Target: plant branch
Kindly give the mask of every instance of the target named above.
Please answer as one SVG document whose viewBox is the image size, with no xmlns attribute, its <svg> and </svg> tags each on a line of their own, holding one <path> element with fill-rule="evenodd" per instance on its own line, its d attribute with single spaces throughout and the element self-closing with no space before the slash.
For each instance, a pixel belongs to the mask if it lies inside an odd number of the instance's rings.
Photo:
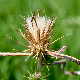
<svg viewBox="0 0 80 80">
<path fill-rule="evenodd" d="M 29 56 L 31 54 L 29 53 L 23 53 L 15 52 L 17 53 L 9 52 L 0 52 L 0 56 Z"/>
<path fill-rule="evenodd" d="M 57 60 L 59 58 L 64 59 L 75 62 L 76 63 L 79 65 L 80 65 L 80 60 L 77 59 L 73 57 L 67 55 L 61 54 L 58 52 L 53 52 L 47 51 L 47 54 L 53 56 L 54 58 L 55 56 Z"/>
<path fill-rule="evenodd" d="M 74 72 L 69 71 L 65 71 L 65 69 L 64 69 L 66 64 L 66 60 L 59 60 L 61 61 L 56 61 L 50 64 L 52 65 L 61 64 L 61 68 L 62 72 L 66 75 L 71 75 L 72 76 L 76 75 L 80 75 L 80 71 L 72 71 Z"/>
</svg>

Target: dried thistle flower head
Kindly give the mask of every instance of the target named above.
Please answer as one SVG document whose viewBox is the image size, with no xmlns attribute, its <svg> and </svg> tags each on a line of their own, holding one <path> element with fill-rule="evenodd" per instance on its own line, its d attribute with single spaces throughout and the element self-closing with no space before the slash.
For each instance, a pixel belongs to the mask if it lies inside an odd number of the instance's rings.
<svg viewBox="0 0 80 80">
<path fill-rule="evenodd" d="M 28 34 L 28 35 L 23 34 L 20 30 L 22 36 L 23 36 L 25 40 L 26 38 L 27 43 L 28 41 L 30 45 L 28 47 L 30 50 L 32 55 L 34 53 L 40 56 L 39 53 L 42 53 L 40 54 L 44 53 L 48 54 L 54 57 L 58 57 L 55 59 L 59 58 L 66 59 L 74 62 L 78 64 L 80 64 L 80 60 L 77 59 L 73 57 L 67 55 L 59 54 L 65 51 L 66 47 L 67 46 L 64 46 L 59 50 L 55 53 L 56 52 L 51 53 L 51 52 L 47 50 L 50 45 L 51 44 L 64 37 L 68 35 L 66 35 L 58 39 L 51 43 L 50 44 L 51 40 L 51 35 L 50 34 L 52 33 L 53 29 L 52 29 L 55 22 L 56 17 L 57 18 L 56 16 L 54 20 L 50 20 L 52 19 L 45 17 L 47 16 L 43 16 L 41 17 L 40 15 L 41 11 L 39 8 L 39 12 L 37 16 L 35 16 L 35 9 L 32 15 L 32 17 L 27 16 L 29 17 L 27 18 L 21 16 L 24 20 L 25 24 L 22 24 L 24 27 L 25 25 L 26 31 Z M 55 33 L 54 34 L 55 36 Z"/>
<path fill-rule="evenodd" d="M 54 20 L 52 20 L 49 18 L 48 18 L 45 16 L 40 17 L 41 10 L 39 8 L 39 12 L 37 16 L 35 16 L 35 9 L 32 15 L 32 17 L 28 17 L 27 19 L 21 16 L 24 20 L 25 24 L 26 25 L 22 25 L 25 26 L 26 30 L 26 32 L 29 34 L 25 36 L 24 35 L 23 33 L 23 37 L 28 41 L 30 45 L 29 46 L 30 50 L 34 53 L 45 52 L 49 46 L 50 44 L 50 42 L 49 41 L 51 36 L 50 36 L 52 28 L 53 28 L 53 24 L 55 23 L 55 19 L 57 18 L 56 16 Z"/>
<path fill-rule="evenodd" d="M 37 56 L 41 56 L 42 58 L 42 54 L 46 54 L 50 55 L 54 57 L 56 57 L 56 59 L 61 58 L 62 59 L 66 59 L 74 62 L 78 64 L 79 66 L 80 64 L 80 60 L 77 59 L 73 57 L 67 55 L 61 54 L 61 53 L 65 51 L 66 47 L 67 46 L 64 46 L 60 49 L 58 51 L 52 52 L 48 51 L 49 46 L 60 39 L 66 36 L 68 35 L 66 35 L 64 36 L 59 38 L 52 42 L 51 41 L 52 39 L 50 34 L 52 33 L 53 29 L 52 29 L 55 22 L 56 17 L 57 18 L 56 16 L 54 20 L 50 20 L 52 19 L 45 17 L 47 16 L 43 16 L 41 17 L 40 15 L 41 11 L 39 8 L 39 12 L 37 16 L 35 16 L 35 9 L 32 15 L 32 17 L 29 17 L 29 14 L 27 18 L 24 17 L 26 16 L 23 17 L 20 15 L 24 20 L 24 23 L 26 23 L 21 25 L 25 26 L 27 34 L 24 34 L 21 30 L 22 29 L 18 29 L 21 31 L 20 32 L 17 30 L 12 26 L 29 44 L 29 46 L 26 46 L 26 45 L 19 42 L 13 39 L 15 41 L 27 47 L 28 48 L 30 49 L 26 50 L 22 51 L 23 52 L 28 52 L 30 50 L 31 54 L 29 55 L 33 55 L 34 52 L 35 54 L 34 58 L 37 54 Z M 56 31 L 54 34 L 55 36 Z M 41 62 L 41 61 L 42 60 L 38 61 Z M 8 37 L 10 38 L 9 35 Z"/>
</svg>

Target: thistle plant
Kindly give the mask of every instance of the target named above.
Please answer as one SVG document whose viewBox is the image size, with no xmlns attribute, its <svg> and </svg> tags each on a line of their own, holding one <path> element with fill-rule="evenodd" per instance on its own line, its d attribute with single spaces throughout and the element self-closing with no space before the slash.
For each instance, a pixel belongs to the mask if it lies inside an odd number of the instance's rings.
<svg viewBox="0 0 80 80">
<path fill-rule="evenodd" d="M 48 63 L 46 63 L 49 59 L 51 62 L 49 62 L 49 66 L 50 65 L 52 65 L 60 63 L 63 65 L 62 69 L 65 74 L 71 74 L 69 75 L 75 74 L 73 75 L 78 74 L 74 72 L 72 73 L 73 72 L 68 72 L 64 71 L 64 67 L 66 62 L 67 61 L 63 60 L 57 62 L 53 62 L 54 60 L 53 58 L 55 57 L 57 59 L 59 58 L 69 60 L 74 62 L 78 64 L 79 66 L 80 64 L 80 60 L 77 59 L 73 57 L 66 55 L 62 54 L 62 52 L 64 52 L 66 48 L 66 46 L 64 46 L 57 51 L 49 51 L 49 46 L 62 38 L 66 36 L 68 35 L 66 35 L 64 36 L 59 38 L 52 42 L 51 42 L 53 37 L 51 37 L 51 33 L 52 33 L 54 29 L 53 28 L 55 21 L 57 17 L 56 17 L 52 20 L 48 17 L 45 16 L 47 15 L 41 16 L 40 15 L 41 11 L 39 8 L 39 13 L 38 13 L 36 17 L 35 15 L 35 9 L 33 13 L 32 12 L 32 17 L 29 17 L 29 14 L 27 18 L 24 16 L 19 15 L 23 18 L 24 21 L 22 25 L 24 26 L 26 30 L 26 34 L 24 34 L 21 30 L 20 28 L 19 31 L 17 30 L 12 26 L 29 44 L 29 46 L 26 45 L 13 39 L 15 41 L 19 43 L 28 48 L 27 50 L 22 51 L 14 53 L 0 53 L 0 56 L 5 56 L 3 55 L 8 56 L 28 56 L 29 59 L 29 56 L 37 57 L 38 59 L 37 71 L 35 75 L 40 75 L 36 77 L 36 79 L 41 77 L 40 70 L 41 70 L 41 66 L 45 64 L 47 64 L 48 66 Z M 12 38 L 6 35 L 8 37 L 11 39 L 12 39 Z M 56 31 L 54 34 L 55 36 Z M 26 58 L 25 62 L 27 60 Z M 28 53 L 29 52 L 31 53 Z"/>
</svg>

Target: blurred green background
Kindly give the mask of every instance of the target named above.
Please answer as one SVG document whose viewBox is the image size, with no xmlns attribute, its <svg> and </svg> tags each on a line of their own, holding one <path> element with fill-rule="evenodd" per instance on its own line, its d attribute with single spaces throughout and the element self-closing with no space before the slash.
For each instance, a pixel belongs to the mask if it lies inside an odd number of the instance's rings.
<svg viewBox="0 0 80 80">
<path fill-rule="evenodd" d="M 45 9 L 45 12 L 48 17 L 49 15 L 52 20 L 54 16 L 52 15 L 56 15 L 57 17 L 56 22 L 54 26 L 54 30 L 55 29 L 53 32 L 57 30 L 57 32 L 55 36 L 54 36 L 52 41 L 54 41 L 56 39 L 69 33 L 72 33 L 72 35 L 70 35 L 62 39 L 61 39 L 55 43 L 50 46 L 50 48 L 56 48 L 57 50 L 66 44 L 67 48 L 64 53 L 64 54 L 75 57 L 76 58 L 80 59 L 80 0 L 0 0 L 0 52 L 12 52 L 12 48 L 13 50 L 14 48 L 20 51 L 24 50 L 28 49 L 27 48 L 16 42 L 12 40 L 5 36 L 6 34 L 14 39 L 19 41 L 27 45 L 29 44 L 10 26 L 10 24 L 14 26 L 18 31 L 19 27 L 23 32 L 25 32 L 25 28 L 20 24 L 21 22 L 22 24 L 23 20 L 20 16 L 20 15 L 28 17 L 26 16 L 29 14 L 31 15 L 30 9 L 32 11 L 34 11 L 34 8 L 37 13 L 37 9 L 39 9 L 40 8 L 42 12 L 41 14 L 43 14 L 43 10 Z M 35 65 L 35 59 L 33 59 L 33 61 L 31 56 L 25 63 L 24 60 L 28 57 L 24 56 L 4 56 L 0 57 L 0 80 L 27 80 L 27 78 L 25 78 L 22 76 L 20 75 L 29 76 L 28 72 L 26 71 L 29 70 L 31 74 L 32 73 L 33 73 L 37 66 L 37 62 Z M 75 76 L 65 75 L 61 72 L 60 67 L 62 65 L 58 64 L 60 65 L 50 66 L 49 67 L 50 70 L 48 71 L 46 66 L 45 65 L 43 71 L 43 76 L 48 74 L 51 73 L 52 73 L 51 75 L 46 78 L 49 80 L 80 80 L 80 76 L 78 75 Z M 67 63 L 65 69 L 65 70 L 72 71 L 80 71 L 80 66 L 75 63 L 71 62 L 72 61 L 67 61 Z"/>
</svg>

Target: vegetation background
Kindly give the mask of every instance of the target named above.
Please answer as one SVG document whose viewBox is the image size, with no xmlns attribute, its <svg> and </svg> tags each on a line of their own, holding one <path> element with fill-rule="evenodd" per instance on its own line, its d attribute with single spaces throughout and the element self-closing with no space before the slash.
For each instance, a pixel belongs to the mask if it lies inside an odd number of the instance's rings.
<svg viewBox="0 0 80 80">
<path fill-rule="evenodd" d="M 14 48 L 20 51 L 24 50 L 28 49 L 27 48 L 16 42 L 12 40 L 5 36 L 6 34 L 14 39 L 19 41 L 27 45 L 29 44 L 10 26 L 10 24 L 12 25 L 18 30 L 19 28 L 22 29 L 23 32 L 25 32 L 25 28 L 20 24 L 21 22 L 22 24 L 23 20 L 20 16 L 20 15 L 28 17 L 27 16 L 29 13 L 31 17 L 31 13 L 30 10 L 33 11 L 35 10 L 37 15 L 37 10 L 40 8 L 42 12 L 41 14 L 43 14 L 43 10 L 45 9 L 45 12 L 48 17 L 49 15 L 52 20 L 54 16 L 52 15 L 56 15 L 57 17 L 56 22 L 54 26 L 54 30 L 55 29 L 53 32 L 57 30 L 57 32 L 55 36 L 54 36 L 52 41 L 53 41 L 58 38 L 69 33 L 72 33 L 72 35 L 70 35 L 62 39 L 61 39 L 55 43 L 50 46 L 52 48 L 56 48 L 57 50 L 61 48 L 62 46 L 66 45 L 67 47 L 67 48 L 64 53 L 66 55 L 72 56 L 76 58 L 80 59 L 80 0 L 0 0 L 0 52 L 13 52 L 13 50 Z M 20 75 L 29 76 L 28 72 L 26 71 L 29 70 L 31 74 L 32 73 L 36 71 L 35 70 L 37 67 L 37 63 L 35 63 L 35 59 L 33 59 L 33 61 L 31 56 L 25 63 L 24 60 L 28 57 L 24 56 L 1 56 L 0 59 L 0 80 L 27 80 L 27 78 L 25 78 L 22 76 Z M 61 71 L 60 66 L 62 65 L 58 64 L 60 65 L 50 66 L 49 67 L 49 71 L 48 71 L 46 66 L 42 67 L 43 68 L 44 68 L 42 72 L 44 74 L 42 74 L 43 76 L 48 74 L 51 73 L 52 73 L 51 75 L 46 78 L 49 80 L 80 80 L 80 76 L 79 75 L 73 76 L 68 75 L 64 75 Z M 65 70 L 72 71 L 80 71 L 80 66 L 68 60 L 65 69 Z"/>
</svg>

